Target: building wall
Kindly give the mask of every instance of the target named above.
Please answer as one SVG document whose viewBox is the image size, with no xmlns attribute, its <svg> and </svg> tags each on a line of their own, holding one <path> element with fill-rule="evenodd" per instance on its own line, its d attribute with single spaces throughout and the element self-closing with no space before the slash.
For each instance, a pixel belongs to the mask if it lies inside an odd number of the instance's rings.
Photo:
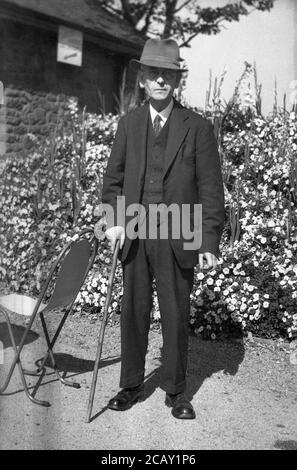
<svg viewBox="0 0 297 470">
<path fill-rule="evenodd" d="M 4 100 L 5 105 L 0 110 L 0 155 L 5 153 L 7 158 L 13 154 L 19 153 L 26 154 L 31 148 L 36 137 L 42 143 L 42 139 L 48 137 L 58 123 L 59 125 L 62 118 L 67 119 L 67 113 L 69 113 L 69 98 L 62 94 L 56 95 L 52 93 L 40 92 L 31 92 L 27 91 L 22 88 L 10 87 L 6 87 L 5 91 Z"/>
<path fill-rule="evenodd" d="M 262 83 L 262 109 L 265 115 L 272 111 L 274 96 L 274 87 L 275 79 L 277 80 L 278 102 L 282 106 L 284 93 L 286 93 L 288 108 L 293 95 L 292 82 L 297 79 L 297 0 L 276 0 L 274 8 L 269 12 L 254 11 L 248 16 L 242 18 L 239 22 L 225 23 L 225 28 L 218 34 L 214 36 L 199 35 L 192 43 L 192 47 L 183 49 L 182 54 L 186 61 L 190 71 L 187 83 L 186 97 L 191 105 L 204 107 L 205 101 L 205 95 L 209 81 L 209 72 L 211 68 L 213 76 L 219 77 L 226 66 L 227 72 L 223 87 L 223 97 L 228 100 L 232 95 L 235 85 L 243 70 L 245 61 L 252 63 L 256 62 L 259 83 Z M 200 0 L 201 7 L 210 6 L 216 7 L 228 3 L 227 0 Z"/>
<path fill-rule="evenodd" d="M 90 42 L 84 42 L 83 51 L 83 62 L 82 67 L 75 66 L 57 62 L 57 33 L 53 31 L 47 31 L 31 26 L 24 25 L 5 20 L 0 20 L 0 76 L 4 85 L 13 84 L 29 90 L 45 91 L 57 94 L 63 94 L 77 96 L 81 104 L 86 104 L 90 112 L 97 112 L 100 105 L 97 90 L 101 90 L 105 97 L 107 112 L 112 111 L 115 105 L 113 93 L 117 90 L 119 77 L 124 61 L 123 57 L 102 49 L 97 45 Z"/>
<path fill-rule="evenodd" d="M 23 148 L 25 140 L 29 146 L 30 139 L 25 136 L 29 133 L 43 135 L 55 124 L 61 105 L 67 101 L 67 97 L 75 97 L 81 107 L 86 106 L 88 111 L 100 113 L 100 111 L 115 112 L 116 102 L 115 97 L 118 93 L 123 67 L 129 58 L 123 55 L 118 55 L 105 49 L 94 43 L 84 41 L 83 48 L 83 62 L 81 67 L 57 62 L 57 32 L 26 25 L 16 22 L 0 19 L 0 81 L 4 83 L 5 93 L 5 105 L 0 107 L 0 156 L 5 153 L 18 152 Z"/>
</svg>

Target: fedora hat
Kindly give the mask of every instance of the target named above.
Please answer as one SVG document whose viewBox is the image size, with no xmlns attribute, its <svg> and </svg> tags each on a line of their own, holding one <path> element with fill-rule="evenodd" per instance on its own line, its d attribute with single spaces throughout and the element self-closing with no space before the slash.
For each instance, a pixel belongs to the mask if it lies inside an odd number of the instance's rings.
<svg viewBox="0 0 297 470">
<path fill-rule="evenodd" d="M 132 63 L 154 67 L 171 69 L 174 70 L 186 71 L 186 69 L 181 69 L 180 63 L 183 59 L 180 58 L 179 51 L 179 47 L 176 41 L 172 39 L 148 39 L 145 44 L 141 55 L 140 60 L 134 59 L 131 60 Z"/>
</svg>

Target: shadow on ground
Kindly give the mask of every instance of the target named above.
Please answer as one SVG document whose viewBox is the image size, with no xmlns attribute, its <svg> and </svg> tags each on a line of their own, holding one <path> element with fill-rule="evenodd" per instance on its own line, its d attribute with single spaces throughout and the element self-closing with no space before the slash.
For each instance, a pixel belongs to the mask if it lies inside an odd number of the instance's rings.
<svg viewBox="0 0 297 470">
<path fill-rule="evenodd" d="M 282 450 L 297 450 L 297 441 L 293 440 L 288 440 L 280 441 L 282 440 L 277 440 L 274 445 L 275 448 Z"/>
<path fill-rule="evenodd" d="M 242 339 L 222 341 L 206 341 L 191 335 L 189 341 L 189 350 L 187 380 L 187 397 L 191 400 L 198 391 L 205 380 L 221 370 L 225 374 L 232 375 L 236 374 L 242 361 L 243 361 L 245 352 L 243 341 Z M 162 365 L 146 376 L 145 389 L 145 399 L 149 397 L 161 383 L 161 371 Z M 157 359 L 161 361 L 162 351 L 160 355 Z"/>
<path fill-rule="evenodd" d="M 77 373 L 82 373 L 89 372 L 93 371 L 95 361 L 76 357 L 69 354 L 63 353 L 55 353 L 54 356 L 57 366 L 58 370 L 62 372 Z M 100 360 L 99 369 L 109 366 L 120 361 L 120 357 L 114 356 L 109 358 Z M 52 364 L 49 357 L 45 363 L 46 367 L 52 368 Z"/>
<path fill-rule="evenodd" d="M 62 373 L 63 378 L 69 379 L 87 372 L 93 372 L 95 361 L 76 357 L 69 354 L 61 353 L 55 353 L 54 358 L 59 372 Z M 50 358 L 45 361 L 46 372 L 36 377 L 36 384 L 29 386 L 29 390 L 35 389 L 37 383 L 38 383 L 38 387 L 47 385 L 58 381 L 58 379 L 53 371 L 53 367 Z M 112 356 L 100 361 L 99 368 L 100 369 L 107 367 L 120 361 L 120 356 Z M 13 395 L 23 392 L 25 388 L 19 388 L 13 391 L 4 393 L 2 394 L 6 396 Z M 40 366 L 42 358 L 35 361 L 36 368 Z"/>
<path fill-rule="evenodd" d="M 7 322 L 1 322 L 0 325 L 0 340 L 3 344 L 3 347 L 6 348 L 12 347 L 12 345 L 9 333 L 8 327 L 6 323 Z M 15 340 L 17 347 L 20 343 L 23 335 L 26 328 L 22 326 L 18 325 L 12 324 L 12 330 Z M 35 341 L 39 338 L 39 335 L 35 332 L 31 330 L 28 334 L 24 345 L 29 344 Z"/>
</svg>

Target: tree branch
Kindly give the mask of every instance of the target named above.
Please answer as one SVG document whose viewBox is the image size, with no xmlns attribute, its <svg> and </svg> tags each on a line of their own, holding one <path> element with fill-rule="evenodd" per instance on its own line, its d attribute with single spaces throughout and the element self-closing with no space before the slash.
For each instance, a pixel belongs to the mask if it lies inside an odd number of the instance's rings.
<svg viewBox="0 0 297 470">
<path fill-rule="evenodd" d="M 147 11 L 145 19 L 145 23 L 142 29 L 141 30 L 142 33 L 146 34 L 148 31 L 150 20 L 154 10 L 155 6 L 157 2 L 157 0 L 151 0 L 149 9 Z"/>
<path fill-rule="evenodd" d="M 239 21 L 244 16 L 250 15 L 253 11 L 269 11 L 273 8 L 275 0 L 244 0 L 222 1 L 223 6 L 215 7 L 201 7 L 199 0 L 87 0 L 87 2 L 100 4 L 104 9 L 111 12 L 127 22 L 136 30 L 146 35 L 151 35 L 163 38 L 167 38 L 172 36 L 183 42 L 179 47 L 189 47 L 190 42 L 199 34 L 218 34 L 227 22 Z M 192 12 L 192 15 L 183 15 L 179 18 L 178 13 L 182 10 Z"/>
<path fill-rule="evenodd" d="M 124 19 L 130 23 L 133 27 L 136 27 L 138 21 L 137 20 L 134 15 L 131 14 L 131 10 L 129 2 L 129 0 L 121 0 L 122 9 L 123 11 L 123 15 Z"/>
<path fill-rule="evenodd" d="M 178 13 L 181 10 L 188 4 L 194 0 L 186 0 L 184 3 L 174 10 L 174 14 Z"/>
<path fill-rule="evenodd" d="M 200 33 L 200 31 L 196 31 L 196 32 L 189 36 L 188 39 L 178 46 L 181 48 L 184 47 L 189 47 L 189 43 Z"/>
<path fill-rule="evenodd" d="M 165 11 L 166 9 L 165 18 L 165 23 L 162 38 L 168 38 L 171 34 L 172 26 L 174 18 L 174 13 L 177 2 L 177 0 L 166 0 L 165 3 Z"/>
</svg>

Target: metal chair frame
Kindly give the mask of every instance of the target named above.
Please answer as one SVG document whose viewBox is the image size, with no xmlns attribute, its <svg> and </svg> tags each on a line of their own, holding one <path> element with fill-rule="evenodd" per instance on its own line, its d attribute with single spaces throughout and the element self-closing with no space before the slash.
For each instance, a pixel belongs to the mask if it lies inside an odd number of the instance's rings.
<svg viewBox="0 0 297 470">
<path fill-rule="evenodd" d="M 0 389 L 0 395 L 4 393 L 9 384 L 16 365 L 18 367 L 25 393 L 32 402 L 44 406 L 50 406 L 49 402 L 35 398 L 35 395 L 41 383 L 46 371 L 46 362 L 49 357 L 55 373 L 60 382 L 65 385 L 79 388 L 81 384 L 64 379 L 60 374 L 54 357 L 53 348 L 59 336 L 63 326 L 68 316 L 72 311 L 74 303 L 81 288 L 94 262 L 98 248 L 98 241 L 92 229 L 85 229 L 79 235 L 78 239 L 67 243 L 53 263 L 49 274 L 36 303 L 20 342 L 18 346 L 16 344 L 8 311 L 1 303 L 0 297 L 0 313 L 4 314 L 15 355 L 5 381 L 3 385 Z M 89 260 L 82 277 L 75 289 L 72 293 L 70 301 L 66 304 L 59 305 L 59 300 L 55 299 L 55 289 L 58 284 L 59 277 L 63 264 L 72 248 L 85 239 L 89 245 Z M 24 369 L 21 362 L 21 353 L 27 337 L 39 312 L 39 314 L 47 346 L 47 351 L 38 368 L 33 371 Z M 44 316 L 45 313 L 51 312 L 56 308 L 64 308 L 66 309 L 52 339 L 50 339 Z M 53 292 L 46 307 L 39 311 L 41 305 L 56 270 L 57 272 L 53 288 Z M 32 394 L 29 390 L 25 375 L 31 375 L 39 377 Z M 89 241 L 87 237 L 81 237 L 88 234 L 92 234 Z"/>
</svg>

